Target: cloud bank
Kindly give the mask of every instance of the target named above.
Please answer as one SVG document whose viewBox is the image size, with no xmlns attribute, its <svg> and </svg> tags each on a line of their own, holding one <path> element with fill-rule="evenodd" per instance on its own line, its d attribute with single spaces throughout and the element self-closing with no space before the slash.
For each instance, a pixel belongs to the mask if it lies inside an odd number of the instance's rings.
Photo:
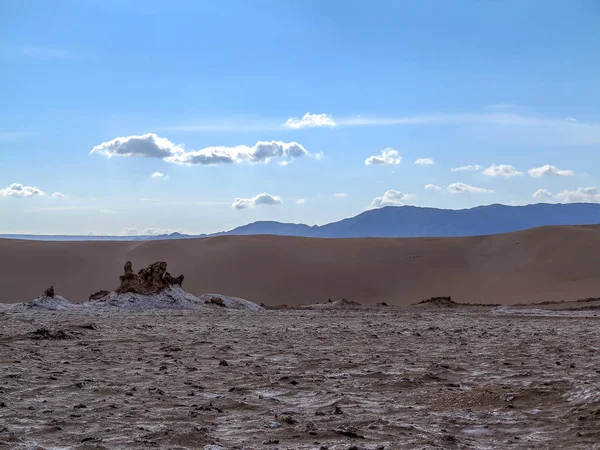
<svg viewBox="0 0 600 450">
<path fill-rule="evenodd" d="M 13 183 L 7 187 L 0 190 L 0 197 L 12 197 L 29 198 L 38 196 L 41 197 L 48 195 L 42 190 L 36 187 L 30 186 L 26 186 L 19 183 Z M 49 197 L 54 198 L 66 198 L 66 195 L 60 192 L 55 192 L 49 195 Z"/>
<path fill-rule="evenodd" d="M 110 157 L 114 156 L 156 158 L 161 159 L 169 163 L 191 165 L 213 165 L 245 162 L 258 163 L 268 163 L 274 159 L 281 159 L 289 161 L 304 156 L 310 156 L 309 152 L 300 144 L 295 142 L 269 141 L 260 141 L 251 147 L 243 145 L 232 147 L 221 146 L 209 147 L 200 150 L 186 151 L 183 147 L 153 133 L 138 136 L 120 137 L 93 147 L 90 154 L 100 154 Z"/>
</svg>

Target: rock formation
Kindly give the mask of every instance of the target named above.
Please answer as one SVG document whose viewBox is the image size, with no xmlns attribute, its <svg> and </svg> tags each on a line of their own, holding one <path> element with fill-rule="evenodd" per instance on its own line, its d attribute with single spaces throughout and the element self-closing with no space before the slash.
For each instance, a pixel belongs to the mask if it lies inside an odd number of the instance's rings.
<svg viewBox="0 0 600 450">
<path fill-rule="evenodd" d="M 129 260 L 124 267 L 124 275 L 120 276 L 121 285 L 116 290 L 117 293 L 126 293 L 153 294 L 161 292 L 175 285 L 181 286 L 184 278 L 182 274 L 174 279 L 166 270 L 167 266 L 167 262 L 156 262 L 140 270 L 136 275 L 133 271 L 132 265 Z"/>
<path fill-rule="evenodd" d="M 110 292 L 105 290 L 102 290 L 92 294 L 89 296 L 89 300 L 98 300 L 110 294 Z"/>
<path fill-rule="evenodd" d="M 52 284 L 51 286 L 44 291 L 44 296 L 47 297 L 51 298 L 55 297 L 55 294 L 54 289 Z"/>
</svg>

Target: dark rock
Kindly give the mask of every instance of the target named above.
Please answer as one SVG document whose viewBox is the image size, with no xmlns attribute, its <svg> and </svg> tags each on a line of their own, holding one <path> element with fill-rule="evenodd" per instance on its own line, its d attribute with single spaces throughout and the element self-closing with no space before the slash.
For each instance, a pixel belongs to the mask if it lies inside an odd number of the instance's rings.
<svg viewBox="0 0 600 450">
<path fill-rule="evenodd" d="M 104 290 L 102 290 L 92 294 L 89 296 L 89 300 L 98 300 L 108 295 L 111 292 Z"/>
<path fill-rule="evenodd" d="M 52 298 L 55 296 L 55 292 L 53 287 L 52 285 L 44 291 L 44 296 Z"/>
<path fill-rule="evenodd" d="M 184 279 L 183 274 L 175 278 L 170 275 L 166 270 L 167 266 L 167 262 L 156 262 L 140 270 L 136 275 L 133 271 L 132 265 L 129 260 L 124 267 L 124 275 L 120 276 L 121 285 L 116 290 L 117 293 L 125 293 L 152 294 L 161 292 L 169 288 L 174 285 L 181 285 Z"/>
</svg>

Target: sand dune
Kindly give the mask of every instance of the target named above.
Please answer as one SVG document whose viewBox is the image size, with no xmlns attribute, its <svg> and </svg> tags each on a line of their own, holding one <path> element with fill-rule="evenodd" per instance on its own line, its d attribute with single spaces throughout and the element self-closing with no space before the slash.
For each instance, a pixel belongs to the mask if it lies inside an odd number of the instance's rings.
<svg viewBox="0 0 600 450">
<path fill-rule="evenodd" d="M 447 295 L 460 302 L 513 304 L 541 301 L 558 301 L 600 295 L 600 226 L 573 227 L 545 227 L 501 235 L 460 238 L 353 239 L 320 239 L 274 236 L 226 236 L 202 239 L 131 242 L 51 242 L 0 240 L 0 302 L 7 303 L 28 301 L 40 295 L 48 285 L 54 284 L 57 294 L 76 302 L 86 300 L 90 294 L 99 290 L 115 288 L 126 260 L 131 260 L 136 270 L 158 260 L 168 261 L 170 273 L 185 274 L 184 287 L 194 295 L 213 292 L 240 297 L 268 305 L 313 303 L 344 298 L 366 304 L 385 301 L 389 304 L 410 304 L 429 297 Z"/>
</svg>

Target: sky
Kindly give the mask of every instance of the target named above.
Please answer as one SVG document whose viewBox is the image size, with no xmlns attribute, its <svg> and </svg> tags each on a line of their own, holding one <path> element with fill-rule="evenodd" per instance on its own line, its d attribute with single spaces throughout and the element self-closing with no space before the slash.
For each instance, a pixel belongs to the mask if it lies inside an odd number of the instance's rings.
<svg viewBox="0 0 600 450">
<path fill-rule="evenodd" d="M 197 234 L 221 231 L 262 219 L 321 225 L 383 206 L 408 205 L 456 209 L 496 203 L 515 205 L 544 202 L 600 202 L 600 3 L 594 0 L 361 1 L 259 0 L 138 1 L 96 0 L 2 0 L 0 10 L 0 233 L 129 235 L 178 231 Z"/>
</svg>

